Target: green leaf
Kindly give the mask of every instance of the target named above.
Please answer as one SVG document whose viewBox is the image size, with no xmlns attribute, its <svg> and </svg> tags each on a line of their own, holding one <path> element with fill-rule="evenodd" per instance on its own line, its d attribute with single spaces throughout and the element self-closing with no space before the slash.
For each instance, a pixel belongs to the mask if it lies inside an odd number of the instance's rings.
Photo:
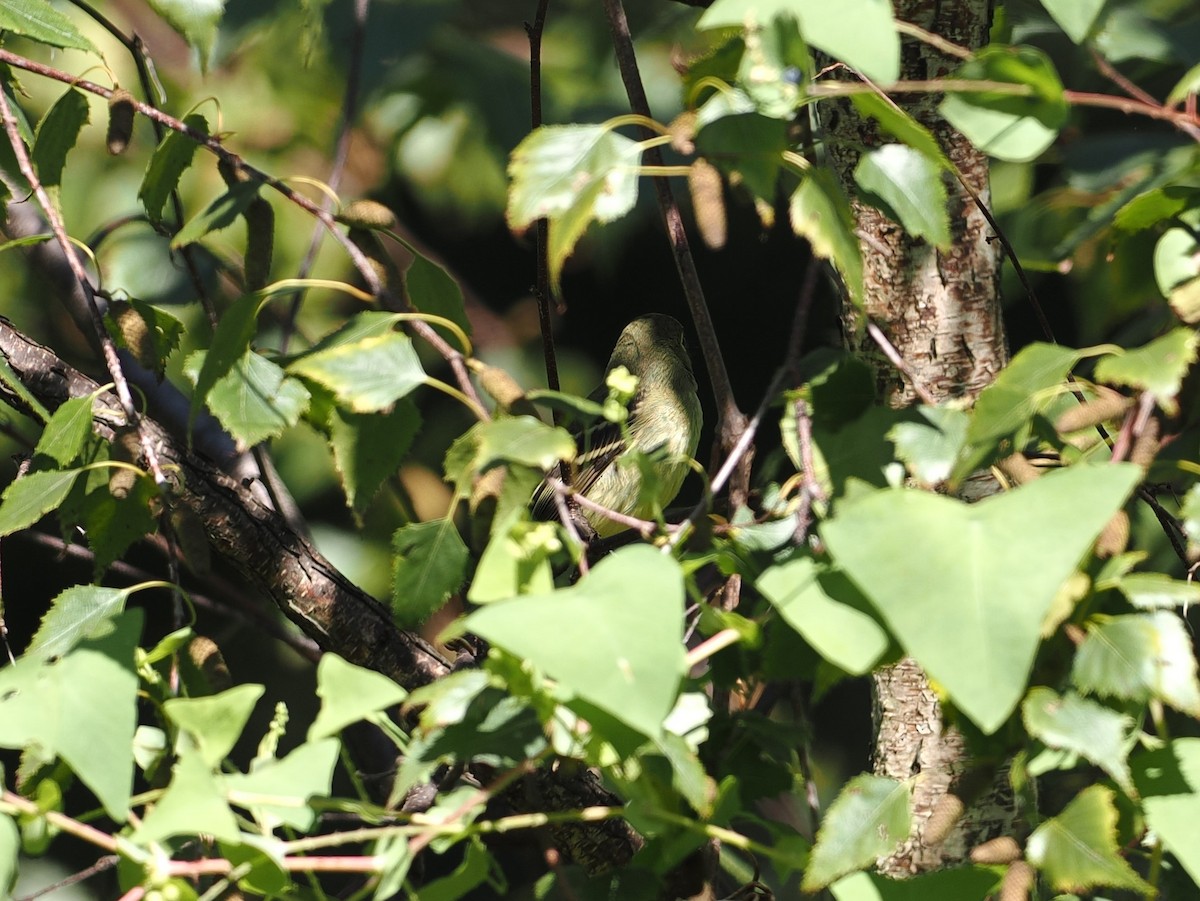
<svg viewBox="0 0 1200 901">
<path fill-rule="evenodd" d="M 684 588 L 679 564 L 650 546 L 637 545 L 614 551 L 573 587 L 539 595 L 529 595 L 491 604 L 469 615 L 464 623 L 467 629 L 535 665 L 567 689 L 636 731 L 651 737 L 658 735 L 675 702 L 686 667 L 682 639 Z"/>
<path fill-rule="evenodd" d="M 1033 343 L 1022 349 L 978 398 L 968 428 L 967 439 L 970 444 L 983 445 L 1014 434 L 1021 430 L 1046 402 L 1048 392 L 1062 383 L 1081 355 L 1077 350 L 1044 343 Z"/>
<path fill-rule="evenodd" d="M 849 0 L 835 5 L 815 0 L 715 0 L 697 22 L 697 29 L 708 29 L 760 25 L 779 15 L 795 16 L 799 21 L 802 34 L 808 43 L 845 62 L 873 80 L 886 84 L 896 81 L 900 71 L 900 42 L 893 23 L 893 10 L 889 0 Z"/>
<path fill-rule="evenodd" d="M 210 835 L 221 841 L 238 842 L 240 835 L 236 819 L 225 800 L 220 776 L 213 773 L 208 765 L 197 754 L 183 754 L 174 766 L 171 781 L 163 795 L 145 816 L 128 839 L 136 844 L 146 844 L 163 841 L 175 836 Z"/>
<path fill-rule="evenodd" d="M 81 34 L 70 20 L 51 6 L 47 0 L 5 0 L 0 5 L 0 30 L 21 34 L 35 41 L 57 47 L 83 50 L 99 55 L 99 51 L 91 41 Z"/>
<path fill-rule="evenodd" d="M 393 680 L 379 673 L 350 663 L 334 653 L 325 653 L 317 667 L 317 694 L 321 701 L 321 708 L 308 733 L 307 740 L 312 741 L 334 736 L 347 726 L 373 714 L 404 702 L 409 694 Z"/>
<path fill-rule="evenodd" d="M 1149 609 L 1183 607 L 1185 614 L 1188 606 L 1200 602 L 1200 584 L 1191 581 L 1175 580 L 1162 573 L 1134 573 L 1123 576 L 1117 583 L 1117 587 L 1125 596 L 1132 606 L 1142 609 Z"/>
<path fill-rule="evenodd" d="M 93 396 L 68 399 L 58 408 L 47 423 L 34 450 L 34 458 L 46 457 L 60 467 L 74 463 L 82 453 L 92 433 Z"/>
<path fill-rule="evenodd" d="M 71 512 L 82 517 L 88 543 L 93 552 L 93 571 L 96 579 L 134 543 L 155 530 L 156 522 L 150 506 L 159 497 L 159 490 L 149 475 L 139 476 L 125 498 L 116 498 L 104 482 L 86 494 L 79 509 Z M 66 515 L 68 505 L 64 505 L 61 515 Z"/>
<path fill-rule="evenodd" d="M 888 431 L 887 438 L 895 444 L 897 458 L 905 464 L 912 475 L 925 485 L 936 485 L 950 478 L 956 461 L 965 443 L 970 417 L 966 412 L 949 407 L 931 407 L 922 405 L 913 409 L 918 419 L 899 422 Z"/>
<path fill-rule="evenodd" d="M 178 346 L 184 331 L 184 325 L 179 319 L 147 302 L 131 297 L 128 302 L 133 314 L 139 318 L 145 329 L 144 337 L 135 334 L 131 335 L 110 316 L 105 319 L 106 328 L 120 347 L 127 349 L 144 366 L 161 378 L 165 371 L 166 359 Z M 115 308 L 110 305 L 110 315 Z"/>
<path fill-rule="evenodd" d="M 1029 89 L 1024 96 L 995 90 L 949 93 L 938 108 L 943 116 L 981 151 L 997 158 L 1014 162 L 1027 162 L 1036 158 L 1051 145 L 1067 120 L 1069 110 L 1058 75 L 1048 57 L 1040 50 L 1030 47 L 1007 47 L 992 45 L 980 50 L 954 74 L 954 78 L 1021 85 Z"/>
<path fill-rule="evenodd" d="M 194 698 L 175 698 L 167 700 L 164 705 L 165 714 L 187 739 L 181 735 L 181 744 L 186 755 L 194 748 L 198 757 L 211 769 L 218 768 L 234 747 L 265 689 L 262 685 L 249 683 L 236 686 L 214 696 Z"/>
<path fill-rule="evenodd" d="M 874 93 L 853 94 L 850 99 L 860 116 L 873 118 L 885 132 L 922 154 L 927 160 L 944 171 L 953 172 L 954 168 L 946 157 L 933 134 L 910 115 L 889 99 Z"/>
<path fill-rule="evenodd" d="M 789 206 L 789 215 L 793 230 L 809 241 L 815 254 L 834 263 L 845 284 L 851 300 L 860 306 L 863 298 L 863 264 L 860 247 L 855 231 L 855 220 L 848 200 L 830 172 L 824 169 L 812 169 L 806 172 L 800 185 L 792 195 Z"/>
<path fill-rule="evenodd" d="M 1074 694 L 1061 696 L 1049 688 L 1037 687 L 1030 691 L 1022 705 L 1022 718 L 1029 734 L 1051 748 L 1068 751 L 1083 757 L 1100 767 L 1127 793 L 1132 793 L 1132 778 L 1126 760 L 1129 734 L 1133 724 L 1130 717 Z"/>
<path fill-rule="evenodd" d="M 1166 106 L 1170 107 L 1180 104 L 1186 99 L 1188 94 L 1200 93 L 1200 63 L 1197 63 L 1181 78 L 1172 89 L 1164 102 Z"/>
<path fill-rule="evenodd" d="M 1058 816 L 1048 819 L 1033 832 L 1026 844 L 1026 859 L 1043 873 L 1053 888 L 1059 891 L 1081 893 L 1091 888 L 1101 886 L 1130 889 L 1147 895 L 1156 895 L 1155 890 L 1141 879 L 1120 855 L 1116 839 L 1117 811 L 1113 801 L 1115 792 L 1103 786 L 1090 786 L 1082 791 Z"/>
<path fill-rule="evenodd" d="M 755 112 L 743 112 L 723 115 L 705 122 L 698 128 L 695 138 L 697 152 L 727 173 L 735 173 L 755 196 L 773 203 L 779 174 L 783 160 L 782 154 L 790 147 L 788 133 L 789 121 L 768 117 Z M 718 94 L 701 109 L 701 117 L 709 106 L 724 101 L 724 94 Z"/>
<path fill-rule="evenodd" d="M 1126 232 L 1134 233 L 1158 226 L 1197 204 L 1197 190 L 1189 186 L 1165 185 L 1139 194 L 1119 208 L 1112 220 L 1113 226 Z"/>
<path fill-rule="evenodd" d="M 389 413 L 377 414 L 361 414 L 335 409 L 330 420 L 330 443 L 333 450 L 335 463 L 345 491 L 347 504 L 357 517 L 363 514 L 385 480 L 396 472 L 408 452 L 421 425 L 419 409 L 409 399 L 400 399 Z"/>
<path fill-rule="evenodd" d="M 81 129 L 89 120 L 89 105 L 86 96 L 77 89 L 69 88 L 52 106 L 38 124 L 32 156 L 39 177 L 44 187 L 60 187 L 66 155 L 76 144 Z"/>
<path fill-rule="evenodd" d="M 172 192 L 176 189 L 183 174 L 190 166 L 198 146 L 195 140 L 184 134 L 171 130 L 165 136 L 152 155 L 137 195 L 152 222 L 161 223 L 164 208 Z M 197 131 L 207 135 L 209 130 L 207 121 L 203 115 L 194 112 L 183 119 L 184 124 Z"/>
<path fill-rule="evenodd" d="M 224 10 L 225 0 L 148 0 L 151 7 L 197 51 L 201 70 L 206 70 Z"/>
<path fill-rule="evenodd" d="M 1039 639 L 1041 624 L 1063 582 L 1074 570 L 1086 550 L 1140 479 L 1140 469 L 1131 465 L 1097 467 L 1079 466 L 1053 473 L 1011 492 L 970 505 L 922 491 L 895 489 L 876 492 L 843 507 L 820 530 L 835 562 L 867 595 L 901 643 L 946 690 L 955 704 L 987 734 L 996 731 L 1021 699 Z"/>
<path fill-rule="evenodd" d="M 44 660 L 65 655 L 81 641 L 107 633 L 111 630 L 111 619 L 123 610 L 131 590 L 110 588 L 93 585 L 70 587 L 53 599 L 25 653 L 26 657 Z"/>
<path fill-rule="evenodd" d="M 553 575 L 549 560 L 550 556 L 562 548 L 556 525 L 544 522 L 534 523 L 518 519 L 510 523 L 507 528 L 493 534 L 478 563 L 467 596 L 472 603 L 482 604 L 526 594 L 550 592 L 553 588 Z"/>
<path fill-rule="evenodd" d="M 1074 43 L 1081 44 L 1087 39 L 1094 27 L 1106 0 L 1041 0 L 1043 7 Z"/>
<path fill-rule="evenodd" d="M 640 144 L 615 132 L 603 125 L 571 125 L 567 126 L 544 126 L 532 132 L 513 151 L 508 171 L 512 180 L 506 211 L 507 224 L 514 230 L 523 230 L 541 217 L 549 220 L 548 249 L 552 290 L 558 292 L 563 264 L 591 221 L 610 222 L 628 213 L 636 203 L 638 169 L 643 151 Z"/>
<path fill-rule="evenodd" d="M 1197 682 L 1197 666 L 1186 625 L 1171 611 L 1156 611 L 1152 613 L 1103 618 L 1089 625 L 1088 636 L 1077 652 L 1072 671 L 1072 681 L 1081 691 L 1142 701 L 1156 698 L 1192 716 L 1200 716 L 1200 686 Z"/>
<path fill-rule="evenodd" d="M 1181 389 L 1183 380 L 1191 365 L 1197 359 L 1197 348 L 1200 338 L 1193 328 L 1177 328 L 1166 335 L 1138 348 L 1107 356 L 1096 362 L 1095 380 L 1110 384 L 1128 386 L 1151 393 L 1159 405 L 1170 416 L 1177 416 L 1179 407 L 1175 397 Z"/>
<path fill-rule="evenodd" d="M 288 366 L 288 371 L 312 380 L 334 392 L 340 401 L 357 413 L 370 413 L 386 409 L 427 380 L 412 342 L 406 335 L 390 330 L 383 334 L 367 337 L 353 343 L 339 344 L 300 357 Z"/>
<path fill-rule="evenodd" d="M 11 817 L 5 814 L 0 814 L 0 894 L 8 895 L 14 887 L 18 872 L 18 856 L 21 850 L 21 837 L 17 826 Z"/>
<path fill-rule="evenodd" d="M 300 380 L 288 377 L 282 368 L 254 351 L 248 349 L 226 373 L 216 380 L 207 396 L 207 406 L 222 425 L 235 439 L 242 450 L 279 435 L 297 422 L 309 403 L 310 393 Z M 207 352 L 198 351 L 188 357 L 184 372 L 197 383 L 207 361 Z"/>
<path fill-rule="evenodd" d="M 921 238 L 942 249 L 948 248 L 951 240 L 946 192 L 940 169 L 919 152 L 902 144 L 889 144 L 867 152 L 861 157 L 853 175 L 862 193 L 862 199 L 876 206 L 914 237 Z"/>
<path fill-rule="evenodd" d="M 255 767 L 247 774 L 232 774 L 224 777 L 230 803 L 248 809 L 259 824 L 268 829 L 283 825 L 305 832 L 311 829 L 317 818 L 317 812 L 307 805 L 308 799 L 315 796 L 326 797 L 330 795 L 333 769 L 338 759 L 339 743 L 335 738 L 306 742 L 282 759 L 271 759 Z"/>
<path fill-rule="evenodd" d="M 264 302 L 258 294 L 253 293 L 242 296 L 227 309 L 221 318 L 214 333 L 210 349 L 201 357 L 192 354 L 185 363 L 185 370 L 192 368 L 198 370 L 194 378 L 194 388 L 189 414 L 188 429 L 190 430 L 199 411 L 206 403 L 208 395 L 218 380 L 227 373 L 246 352 L 255 333 L 257 316 Z"/>
<path fill-rule="evenodd" d="M 134 654 L 141 629 L 142 611 L 133 610 L 117 615 L 106 632 L 102 630 L 80 642 L 63 657 L 44 660 L 36 656 L 25 657 L 0 670 L 0 746 L 17 749 L 33 746 L 45 757 L 60 757 L 94 794 L 114 821 L 122 824 L 127 817 L 133 777 L 133 739 L 137 721 L 137 675 L 134 664 Z"/>
<path fill-rule="evenodd" d="M 997 891 L 1001 880 L 994 871 L 984 867 L 957 867 L 901 879 L 890 879 L 874 873 L 856 872 L 837 881 L 828 889 L 837 901 L 928 901 L 985 901 Z"/>
<path fill-rule="evenodd" d="M 798 632 L 827 660 L 853 675 L 862 675 L 869 671 L 887 648 L 888 635 L 871 617 L 833 597 L 821 580 L 831 575 L 820 570 L 810 558 L 800 558 L 781 565 L 769 567 L 755 582 L 757 587 L 788 624 Z"/>
<path fill-rule="evenodd" d="M 465 303 L 460 285 L 445 269 L 422 254 L 411 244 L 399 236 L 391 234 L 413 255 L 413 259 L 403 276 L 405 288 L 414 307 L 422 312 L 440 316 L 456 323 L 469 336 L 472 330 L 465 309 Z M 446 339 L 456 343 L 458 338 L 452 338 L 447 331 L 436 326 Z"/>
<path fill-rule="evenodd" d="M 421 901 L 455 901 L 463 897 L 486 881 L 492 869 L 492 858 L 478 838 L 473 838 L 467 842 L 465 857 L 450 874 L 422 885 L 420 891 Z"/>
<path fill-rule="evenodd" d="M 61 505 L 74 484 L 80 470 L 72 469 L 30 473 L 11 483 L 4 491 L 0 505 L 0 536 L 8 535 L 27 528 L 36 523 L 47 513 Z"/>
<path fill-rule="evenodd" d="M 828 885 L 841 876 L 874 863 L 877 858 L 888 855 L 908 837 L 911 825 L 911 790 L 908 784 L 887 778 L 862 773 L 848 782 L 824 815 L 801 886 L 804 892 L 813 892 Z"/>
<path fill-rule="evenodd" d="M 575 441 L 564 429 L 549 426 L 530 415 L 494 419 L 478 426 L 477 433 L 479 443 L 475 463 L 477 470 L 481 472 L 498 463 L 505 462 L 516 463 L 545 471 L 559 461 L 572 459 L 575 453 Z"/>
<path fill-rule="evenodd" d="M 1153 263 L 1156 284 L 1164 296 L 1169 296 L 1174 290 L 1200 277 L 1200 236 L 1196 233 L 1200 224 L 1200 208 L 1191 208 L 1179 213 L 1176 222 L 1166 229 L 1156 243 L 1153 256 Z M 1160 224 L 1164 220 L 1158 220 L 1155 224 Z"/>
<path fill-rule="evenodd" d="M 233 224 L 237 219 L 258 196 L 261 185 L 256 181 L 238 182 L 228 188 L 226 192 L 212 201 L 206 209 L 189 220 L 172 239 L 170 247 L 174 250 L 195 242 L 211 231 L 223 229 Z"/>
<path fill-rule="evenodd" d="M 1195 883 L 1200 884 L 1200 844 L 1195 841 L 1196 824 L 1200 821 L 1200 738 L 1181 738 L 1169 742 L 1163 747 L 1144 752 L 1132 759 L 1133 775 L 1148 825 L 1163 844 L 1179 861 Z"/>
<path fill-rule="evenodd" d="M 403 526 L 393 535 L 392 548 L 394 554 L 392 608 L 397 621 L 406 625 L 415 625 L 424 621 L 445 603 L 453 592 L 461 586 L 466 576 L 468 552 L 452 520 L 448 518 Z"/>
</svg>

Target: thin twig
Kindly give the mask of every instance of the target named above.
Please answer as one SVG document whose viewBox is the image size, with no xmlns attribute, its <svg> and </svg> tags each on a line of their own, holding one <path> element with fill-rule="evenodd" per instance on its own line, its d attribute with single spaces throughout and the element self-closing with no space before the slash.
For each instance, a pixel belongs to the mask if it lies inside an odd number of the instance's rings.
<svg viewBox="0 0 1200 901">
<path fill-rule="evenodd" d="M 115 854 L 101 857 L 93 865 L 33 892 L 14 899 L 14 901 L 32 901 L 45 895 L 78 883 L 98 874 L 106 871 L 117 865 L 121 860 L 120 856 Z"/>
<path fill-rule="evenodd" d="M 635 530 L 645 537 L 652 535 L 657 528 L 656 523 L 624 514 L 596 503 L 561 480 L 552 476 L 547 476 L 546 481 L 556 493 L 571 498 L 582 507 L 597 513 L 615 522 Z"/>
<path fill-rule="evenodd" d="M 135 64 L 142 92 L 150 106 L 159 106 L 155 101 L 155 87 L 161 85 L 151 71 L 151 63 L 144 42 L 136 33 L 131 37 L 122 32 L 114 23 L 84 0 L 72 0 L 73 4 L 92 18 L 124 46 Z M 191 244 L 179 249 L 190 280 L 211 327 L 215 328 L 218 320 L 217 313 L 200 274 Z M 169 197 L 177 224 L 176 229 L 181 228 L 185 220 L 182 201 L 177 188 L 172 188 Z M 151 120 L 157 143 L 161 143 L 164 136 L 163 125 Z"/>
<path fill-rule="evenodd" d="M 1107 78 L 1132 97 L 1148 105 L 1162 105 L 1157 99 L 1136 85 L 1121 73 L 1093 47 L 1089 47 L 1090 54 L 1099 71 Z"/>
<path fill-rule="evenodd" d="M 697 333 L 713 391 L 718 416 L 717 433 L 719 446 L 728 450 L 737 445 L 746 425 L 746 418 L 737 405 L 710 313 L 704 295 L 680 211 L 667 178 L 659 176 L 652 178 L 683 290 Z M 653 119 L 642 82 L 626 15 L 621 0 L 603 0 L 609 22 L 618 65 L 633 112 L 648 119 Z M 656 146 L 645 150 L 646 164 L 652 166 L 663 166 L 662 154 Z M 738 499 L 744 497 L 749 475 L 748 468 L 739 476 Z"/>
<path fill-rule="evenodd" d="M 915 24 L 895 18 L 894 25 L 898 33 L 907 35 L 929 45 L 946 55 L 965 60 L 973 58 L 974 54 L 970 49 L 949 40 L 943 36 L 929 31 Z"/>
<path fill-rule="evenodd" d="M 335 196 L 344 176 L 353 134 L 352 127 L 356 116 L 360 91 L 363 50 L 371 0 L 354 0 L 353 30 L 350 38 L 348 74 L 343 96 L 341 117 L 334 159 L 326 183 Z M 293 297 L 284 319 L 280 341 L 280 353 L 287 353 L 301 307 L 307 292 L 301 288 Z M 297 272 L 297 278 L 306 278 L 313 268 L 325 230 L 319 223 L 314 229 L 305 255 Z M 332 209 L 333 199 L 325 196 L 321 207 L 327 211 Z"/>
<path fill-rule="evenodd" d="M 937 400 L 917 377 L 912 368 L 903 358 L 898 351 L 874 322 L 868 321 L 867 328 L 868 332 L 877 345 L 892 363 L 909 381 L 915 393 L 926 405 L 937 406 Z"/>
<path fill-rule="evenodd" d="M 161 468 L 157 451 L 140 425 L 140 417 L 136 408 L 113 341 L 106 328 L 86 272 L 67 235 L 61 216 L 38 177 L 20 133 L 5 91 L 0 90 L 0 115 L 19 168 L 31 187 L 74 276 L 84 292 L 89 317 L 107 369 L 128 425 L 137 429 L 143 453 L 156 484 L 161 487 L 167 484 L 167 479 Z"/>
<path fill-rule="evenodd" d="M 218 140 L 147 104 L 133 100 L 134 109 L 146 117 L 186 136 L 235 169 L 268 186 L 319 220 L 345 251 L 371 293 L 382 301 L 395 302 L 366 256 L 341 230 L 329 212 L 282 181 L 251 165 L 237 154 L 229 150 Z M 426 322 L 416 320 L 405 324 L 436 350 L 450 365 L 473 414 L 480 420 L 487 420 L 491 417 L 481 402 L 466 367 L 463 354 L 451 346 Z M 0 48 L 0 62 L 30 72 L 65 83 L 105 98 L 111 97 L 112 89 L 29 59 Z"/>
</svg>

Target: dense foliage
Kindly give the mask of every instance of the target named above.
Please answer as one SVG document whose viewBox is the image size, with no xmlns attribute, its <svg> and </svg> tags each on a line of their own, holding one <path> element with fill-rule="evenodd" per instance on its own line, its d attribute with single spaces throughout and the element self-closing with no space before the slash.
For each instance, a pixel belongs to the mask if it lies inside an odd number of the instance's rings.
<svg viewBox="0 0 1200 901">
<path fill-rule="evenodd" d="M 1200 552 L 1200 387 L 1195 376 L 1200 316 L 1200 13 L 1184 0 L 1046 0 L 997 4 L 989 44 L 971 50 L 895 17 L 890 0 L 730 0 L 638 3 L 629 42 L 620 3 L 383 3 L 63 2 L 7 0 L 0 7 L 0 191 L 9 210 L 0 264 L 0 392 L 14 464 L 0 503 L 5 663 L 0 669 L 0 894 L 30 897 L 51 880 L 41 858 L 66 860 L 105 898 L 539 897 L 786 896 L 829 890 L 839 901 L 900 897 L 1192 896 L 1200 882 L 1200 689 L 1189 614 L 1200 594 L 1190 575 Z M 901 358 L 894 370 L 924 402 L 900 409 L 885 404 L 872 363 L 839 347 L 835 317 L 896 355 L 884 332 L 864 320 L 864 238 L 850 194 L 947 259 L 965 253 L 948 198 L 959 164 L 909 110 L 933 98 L 941 115 L 991 160 L 993 235 L 1007 251 L 1002 299 L 1015 354 L 977 398 L 932 396 Z M 565 494 L 559 521 L 533 521 L 527 503 L 544 476 L 578 453 L 572 432 L 603 419 L 621 425 L 631 391 L 617 380 L 587 399 L 595 367 L 562 353 L 562 384 L 544 374 L 532 319 L 565 300 L 567 331 L 602 357 L 621 323 L 649 310 L 692 311 L 710 426 L 680 507 L 586 548 Z M 902 884 L 871 871 L 910 835 L 914 783 L 881 775 L 821 733 L 870 716 L 865 705 L 821 708 L 904 656 L 917 660 L 967 749 L 955 802 L 971 808 L 965 783 L 1002 784 L 1013 805 L 1006 830 Z M 824 124 L 836 104 L 876 123 L 881 143 L 861 148 L 849 187 L 828 166 Z M 900 82 L 901 58 L 916 42 L 940 48 L 958 68 Z M 682 235 L 656 178 L 688 197 Z M 670 245 L 652 210 L 666 209 Z"/>
</svg>

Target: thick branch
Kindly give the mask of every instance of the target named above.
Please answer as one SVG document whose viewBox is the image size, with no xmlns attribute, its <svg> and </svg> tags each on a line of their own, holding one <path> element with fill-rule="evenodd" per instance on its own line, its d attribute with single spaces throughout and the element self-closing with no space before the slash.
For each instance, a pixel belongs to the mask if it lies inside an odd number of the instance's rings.
<svg viewBox="0 0 1200 901">
<path fill-rule="evenodd" d="M 449 674 L 450 666 L 421 636 L 397 628 L 388 609 L 350 582 L 304 538 L 291 529 L 280 515 L 257 501 L 247 486 L 230 477 L 206 459 L 188 450 L 155 420 L 144 416 L 141 420 L 170 478 L 173 501 L 189 508 L 204 523 L 210 545 L 252 585 L 273 600 L 283 613 L 321 646 L 354 663 L 383 673 L 410 690 Z M 47 409 L 56 410 L 66 399 L 94 395 L 93 429 L 107 441 L 125 421 L 118 399 L 44 347 L 22 334 L 7 320 L 0 318 L 0 353 L 22 383 Z M 562 849 L 589 871 L 597 872 L 625 864 L 640 845 L 640 839 L 623 820 L 562 825 L 551 830 Z M 538 773 L 540 809 L 556 812 L 621 803 L 587 774 Z M 26 406 L 12 389 L 0 381 L 0 401 L 23 411 Z M 517 812 L 533 809 L 514 791 L 505 798 Z"/>
</svg>

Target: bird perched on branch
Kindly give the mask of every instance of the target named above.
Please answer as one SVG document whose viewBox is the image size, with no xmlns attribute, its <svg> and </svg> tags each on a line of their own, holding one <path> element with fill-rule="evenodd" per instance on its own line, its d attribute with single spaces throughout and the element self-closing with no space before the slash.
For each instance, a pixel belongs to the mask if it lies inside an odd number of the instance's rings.
<svg viewBox="0 0 1200 901">
<path fill-rule="evenodd" d="M 637 378 L 624 422 L 606 419 L 576 436 L 579 453 L 570 469 L 568 484 L 578 494 L 605 509 L 641 519 L 650 519 L 675 497 L 681 487 L 697 447 L 702 420 L 696 382 L 685 343 L 683 327 L 675 318 L 664 314 L 649 314 L 633 321 L 623 329 L 607 365 L 604 382 L 591 395 L 592 401 L 603 402 L 625 381 L 620 368 Z M 625 524 L 604 516 L 601 512 L 581 505 L 579 512 L 600 537 L 608 537 L 627 528 Z M 547 519 L 555 517 L 554 488 L 548 479 L 536 491 L 532 502 L 534 518 Z"/>
</svg>

